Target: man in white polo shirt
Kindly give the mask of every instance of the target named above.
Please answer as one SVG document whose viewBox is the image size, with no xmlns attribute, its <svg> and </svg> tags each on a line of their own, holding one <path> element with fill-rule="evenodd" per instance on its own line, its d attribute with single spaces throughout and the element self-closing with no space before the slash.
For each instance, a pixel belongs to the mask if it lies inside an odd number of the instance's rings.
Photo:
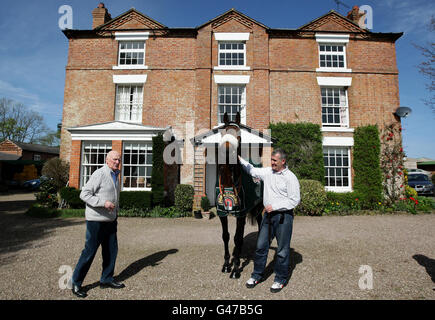
<svg viewBox="0 0 435 320">
<path fill-rule="evenodd" d="M 272 287 L 270 288 L 271 292 L 279 292 L 286 284 L 289 274 L 290 252 L 290 242 L 292 233 L 293 221 L 293 209 L 300 203 L 300 188 L 298 178 L 286 167 L 286 153 L 281 149 L 276 149 L 272 152 L 271 163 L 271 167 L 263 168 L 255 168 L 248 162 L 239 156 L 239 159 L 242 166 L 251 176 L 263 180 L 264 184 L 263 204 L 266 212 L 263 218 L 257 241 L 257 246 L 254 263 L 254 270 L 250 278 L 245 285 L 249 288 L 253 288 L 261 281 L 267 261 L 268 252 L 271 240 L 276 236 L 278 245 L 277 252 L 277 259 L 274 267 L 275 277 Z"/>
</svg>

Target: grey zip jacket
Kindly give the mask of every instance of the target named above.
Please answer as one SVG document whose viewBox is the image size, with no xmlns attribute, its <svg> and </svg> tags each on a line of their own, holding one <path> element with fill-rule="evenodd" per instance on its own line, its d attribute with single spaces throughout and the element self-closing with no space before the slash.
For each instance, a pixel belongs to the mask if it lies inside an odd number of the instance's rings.
<svg viewBox="0 0 435 320">
<path fill-rule="evenodd" d="M 111 175 L 111 170 L 106 163 L 102 168 L 96 170 L 91 176 L 89 180 L 83 188 L 80 194 L 80 198 L 86 203 L 86 208 L 85 212 L 86 220 L 91 221 L 113 221 L 116 219 L 119 208 L 120 186 L 116 188 Z M 114 210 L 110 211 L 104 207 L 106 201 L 109 201 L 115 204 Z"/>
</svg>

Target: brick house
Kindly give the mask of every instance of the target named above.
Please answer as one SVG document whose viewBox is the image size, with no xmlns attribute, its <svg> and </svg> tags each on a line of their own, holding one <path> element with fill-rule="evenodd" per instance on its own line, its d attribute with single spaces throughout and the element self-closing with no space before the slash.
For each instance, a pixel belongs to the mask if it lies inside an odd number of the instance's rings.
<svg viewBox="0 0 435 320">
<path fill-rule="evenodd" d="M 257 148 L 264 164 L 268 166 L 273 142 L 266 130 L 270 122 L 310 122 L 322 125 L 327 189 L 340 192 L 352 191 L 352 150 L 354 129 L 360 125 L 378 124 L 380 128 L 387 124 L 401 121 L 393 113 L 399 106 L 398 71 L 396 61 L 395 42 L 403 33 L 374 33 L 359 27 L 357 6 L 345 17 L 333 10 L 297 29 L 273 29 L 233 9 L 197 27 L 191 28 L 169 28 L 133 8 L 113 19 L 102 3 L 93 11 L 93 25 L 91 30 L 64 30 L 69 46 L 65 85 L 60 157 L 70 162 L 70 185 L 79 188 L 85 183 L 93 171 L 104 163 L 104 154 L 113 149 L 123 153 L 122 185 L 124 190 L 150 190 L 152 137 L 162 132 L 179 142 L 184 161 L 182 165 L 166 166 L 166 190 L 171 193 L 176 183 L 194 184 L 197 199 L 206 193 L 214 201 L 215 165 L 202 163 L 199 159 L 204 156 L 204 147 L 216 146 L 223 113 L 228 112 L 231 118 L 240 111 L 243 126 L 242 139 L 250 148 Z"/>
<path fill-rule="evenodd" d="M 42 145 L 19 142 L 6 139 L 0 143 L 0 182 L 5 181 L 14 180 L 14 174 L 22 172 L 25 165 L 35 165 L 38 176 L 41 172 L 44 161 L 54 157 L 59 157 L 59 147 L 46 146 Z"/>
</svg>

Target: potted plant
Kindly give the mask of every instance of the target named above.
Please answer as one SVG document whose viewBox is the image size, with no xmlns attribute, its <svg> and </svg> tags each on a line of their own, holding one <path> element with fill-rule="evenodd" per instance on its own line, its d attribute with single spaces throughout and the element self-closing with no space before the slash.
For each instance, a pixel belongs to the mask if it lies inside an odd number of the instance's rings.
<svg viewBox="0 0 435 320">
<path fill-rule="evenodd" d="M 201 207 L 203 212 L 206 216 L 209 215 L 210 206 L 210 202 L 207 196 L 203 196 L 201 199 Z"/>
</svg>

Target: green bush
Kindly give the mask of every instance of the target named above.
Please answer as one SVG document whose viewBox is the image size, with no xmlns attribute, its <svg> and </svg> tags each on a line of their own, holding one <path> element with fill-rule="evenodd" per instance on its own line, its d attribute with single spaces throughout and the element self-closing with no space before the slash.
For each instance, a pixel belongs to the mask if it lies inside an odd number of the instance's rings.
<svg viewBox="0 0 435 320">
<path fill-rule="evenodd" d="M 288 157 L 287 162 L 288 166 L 295 174 L 300 179 L 316 180 L 324 184 L 324 163 L 323 158 L 322 135 L 319 125 L 310 123 L 277 123 L 269 125 L 273 137 L 277 140 L 274 144 L 274 148 L 281 148 L 287 153 Z"/>
<path fill-rule="evenodd" d="M 364 208 L 370 209 L 375 208 L 377 203 L 383 200 L 382 172 L 380 166 L 380 146 L 379 131 L 376 125 L 371 125 L 367 126 L 356 128 L 354 135 L 353 165 L 354 171 L 354 191 L 359 194 L 360 200 Z"/>
<path fill-rule="evenodd" d="M 121 191 L 120 196 L 120 209 L 130 209 L 134 208 L 143 209 L 143 210 L 152 208 L 153 201 L 153 193 L 150 191 Z"/>
<path fill-rule="evenodd" d="M 57 157 L 47 160 L 44 164 L 41 173 L 48 178 L 52 179 L 53 184 L 56 188 L 57 191 L 66 185 L 69 179 L 69 164 L 63 160 Z"/>
<path fill-rule="evenodd" d="M 40 186 L 39 190 L 40 191 L 35 194 L 37 203 L 38 203 L 43 206 L 50 208 L 57 208 L 58 204 L 57 191 L 57 187 L 54 181 L 55 180 L 49 179 L 51 180 L 46 180 L 42 182 Z"/>
<path fill-rule="evenodd" d="M 184 212 L 191 212 L 193 207 L 194 190 L 193 186 L 185 184 L 180 184 L 176 186 L 175 191 L 175 206 L 179 211 Z"/>
<path fill-rule="evenodd" d="M 354 192 L 339 193 L 333 192 L 327 192 L 327 204 L 325 210 L 326 213 L 337 212 L 341 213 L 346 212 L 353 210 L 360 210 L 365 206 L 362 202 L 361 197 L 358 193 Z"/>
<path fill-rule="evenodd" d="M 320 216 L 323 212 L 327 202 L 326 192 L 323 185 L 319 181 L 315 180 L 305 180 L 303 179 L 299 181 L 300 185 L 300 190 L 301 200 L 300 204 L 296 208 L 295 213 L 301 215 Z"/>
<path fill-rule="evenodd" d="M 64 200 L 69 208 L 77 209 L 81 208 L 85 208 L 85 204 L 80 198 L 80 194 L 81 190 L 71 187 L 62 187 L 59 192 L 61 199 Z"/>
</svg>

